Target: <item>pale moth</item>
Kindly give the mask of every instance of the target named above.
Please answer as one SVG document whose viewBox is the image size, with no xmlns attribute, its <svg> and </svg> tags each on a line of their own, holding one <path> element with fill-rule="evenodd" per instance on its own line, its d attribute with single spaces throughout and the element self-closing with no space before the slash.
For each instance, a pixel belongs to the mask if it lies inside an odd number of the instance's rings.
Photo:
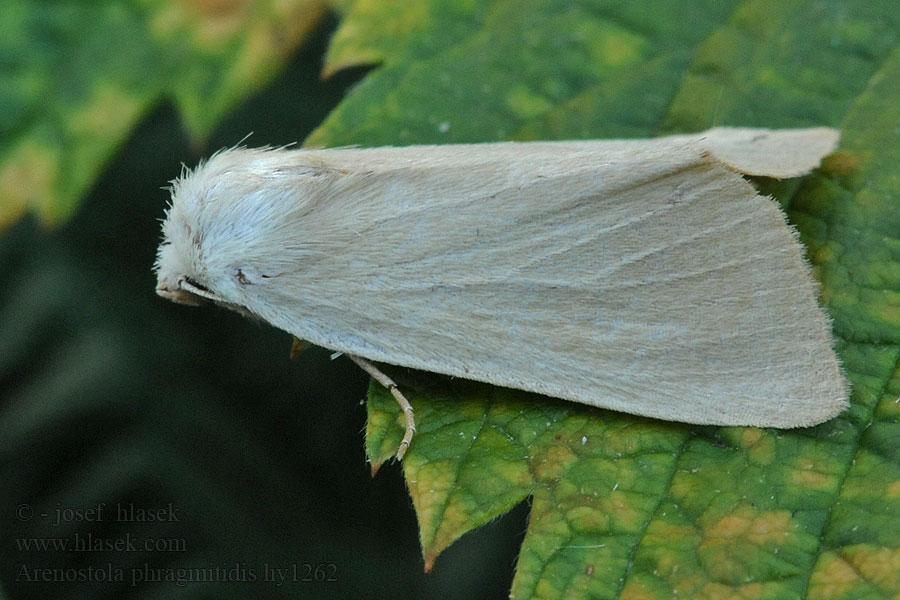
<svg viewBox="0 0 900 600">
<path fill-rule="evenodd" d="M 702 133 L 643 140 L 575 141 L 336 149 L 226 149 L 174 180 L 155 267 L 159 295 L 188 305 L 210 302 L 259 318 L 306 341 L 347 355 L 391 391 L 405 411 L 407 429 L 397 457 L 409 447 L 415 427 L 411 407 L 395 385 L 370 360 L 477 380 L 648 417 L 699 424 L 793 427 L 810 426 L 834 417 L 847 406 L 848 388 L 833 348 L 829 319 L 817 303 L 818 290 L 795 234 L 776 202 L 758 194 L 740 174 L 785 178 L 804 175 L 836 147 L 839 133 L 829 128 L 785 130 L 717 128 Z"/>
</svg>

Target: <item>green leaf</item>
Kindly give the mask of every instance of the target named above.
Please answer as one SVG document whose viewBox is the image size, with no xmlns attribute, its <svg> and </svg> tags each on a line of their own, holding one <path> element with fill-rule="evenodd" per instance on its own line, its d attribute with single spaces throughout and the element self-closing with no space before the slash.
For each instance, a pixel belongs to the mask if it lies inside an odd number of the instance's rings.
<svg viewBox="0 0 900 600">
<path fill-rule="evenodd" d="M 51 225 L 65 220 L 139 119 L 166 97 L 173 98 L 181 111 L 188 131 L 195 140 L 203 138 L 221 118 L 243 98 L 268 81 L 323 15 L 323 0 L 210 2 L 119 0 L 44 2 L 37 0 L 4 0 L 0 11 L 0 229 L 31 210 L 45 223 Z"/>
<path fill-rule="evenodd" d="M 842 146 L 816 173 L 799 182 L 760 183 L 788 207 L 822 287 L 822 300 L 833 319 L 838 351 L 853 387 L 851 409 L 819 427 L 792 431 L 700 427 L 652 421 L 474 383 L 390 369 L 416 410 L 418 432 L 402 466 L 417 513 L 426 569 L 453 540 L 531 496 L 531 515 L 511 591 L 515 598 L 800 598 L 886 598 L 900 595 L 900 311 L 900 132 L 900 48 L 900 12 L 888 1 L 581 2 L 521 1 L 383 3 L 351 1 L 329 52 L 326 71 L 361 63 L 379 63 L 307 141 L 311 144 L 390 144 L 656 135 L 726 125 L 775 127 L 829 125 L 843 129 Z M 403 417 L 389 394 L 374 385 L 369 389 L 367 451 L 375 469 L 395 452 L 403 432 Z"/>
</svg>

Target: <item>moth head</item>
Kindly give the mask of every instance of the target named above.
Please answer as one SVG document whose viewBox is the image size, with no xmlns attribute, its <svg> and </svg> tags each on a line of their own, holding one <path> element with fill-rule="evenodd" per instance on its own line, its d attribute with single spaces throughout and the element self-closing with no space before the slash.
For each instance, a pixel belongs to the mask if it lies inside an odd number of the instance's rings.
<svg viewBox="0 0 900 600">
<path fill-rule="evenodd" d="M 205 279 L 201 244 L 203 236 L 197 223 L 200 206 L 205 199 L 196 197 L 198 190 L 192 185 L 195 173 L 185 170 L 179 178 L 171 183 L 172 202 L 166 213 L 162 227 L 163 239 L 158 250 L 154 270 L 157 275 L 156 293 L 160 296 L 180 304 L 193 305 L 202 305 L 210 302 L 225 303 L 223 299 L 204 284 Z"/>
<path fill-rule="evenodd" d="M 171 182 L 171 202 L 162 224 L 162 239 L 154 267 L 157 277 L 156 292 L 162 297 L 181 304 L 198 305 L 213 303 L 243 313 L 247 312 L 241 300 L 241 287 L 248 282 L 249 266 L 242 270 L 233 264 L 243 265 L 256 234 L 253 224 L 258 215 L 254 209 L 259 178 L 257 162 L 269 153 L 242 149 L 231 149 L 218 152 L 192 170 L 185 168 L 179 177 Z"/>
</svg>

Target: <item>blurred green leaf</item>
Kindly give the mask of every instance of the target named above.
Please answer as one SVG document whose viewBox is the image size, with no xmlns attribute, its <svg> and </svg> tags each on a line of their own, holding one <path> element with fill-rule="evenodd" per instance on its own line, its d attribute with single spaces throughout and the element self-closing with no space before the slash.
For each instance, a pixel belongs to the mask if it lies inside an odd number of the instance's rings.
<svg viewBox="0 0 900 600">
<path fill-rule="evenodd" d="M 0 229 L 32 210 L 47 224 L 59 223 L 71 215 L 81 198 L 137 122 L 148 110 L 165 98 L 175 99 L 189 132 L 196 139 L 202 139 L 220 119 L 242 99 L 268 81 L 323 16 L 325 0 L 196 2 L 185 0 L 66 0 L 54 3 L 36 0 L 5 0 L 0 7 Z"/>
<path fill-rule="evenodd" d="M 892 2 L 809 1 L 786 3 L 764 0 L 671 2 L 433 1 L 403 5 L 362 0 L 345 3 L 346 15 L 329 51 L 326 71 L 361 63 L 380 64 L 306 141 L 311 145 L 440 143 L 520 139 L 633 137 L 727 125 L 776 127 L 830 125 L 843 129 L 842 149 L 798 185 L 772 185 L 807 246 L 837 338 L 837 348 L 853 386 L 852 409 L 820 427 L 793 431 L 696 427 L 650 421 L 468 382 L 390 371 L 410 393 L 420 429 L 402 465 L 418 516 L 426 569 L 454 539 L 532 496 L 531 517 L 511 592 L 515 598 L 716 598 L 889 598 L 900 594 L 900 376 L 900 211 L 896 210 L 900 187 L 900 49 L 900 14 Z M 367 451 L 375 468 L 397 451 L 403 419 L 389 393 L 370 387 Z"/>
</svg>

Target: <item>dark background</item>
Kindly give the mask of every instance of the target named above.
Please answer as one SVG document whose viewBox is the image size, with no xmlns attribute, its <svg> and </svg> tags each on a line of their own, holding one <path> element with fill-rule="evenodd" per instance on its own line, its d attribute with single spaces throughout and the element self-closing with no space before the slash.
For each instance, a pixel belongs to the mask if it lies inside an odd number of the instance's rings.
<svg viewBox="0 0 900 600">
<path fill-rule="evenodd" d="M 277 81 L 234 111 L 203 148 L 191 147 L 174 106 L 162 105 L 143 120 L 69 224 L 49 232 L 29 218 L 0 235 L 0 580 L 8 598 L 181 598 L 506 597 L 528 517 L 525 506 L 460 540 L 438 559 L 432 574 L 424 575 L 415 517 L 398 465 L 388 465 L 372 480 L 363 447 L 367 377 L 344 357 L 331 361 L 327 351 L 313 347 L 291 362 L 289 335 L 220 309 L 180 307 L 155 296 L 152 267 L 168 193 L 161 188 L 179 173 L 181 162 L 191 166 L 215 149 L 235 144 L 251 131 L 250 146 L 301 142 L 366 70 L 343 72 L 323 83 L 318 75 L 327 41 L 337 22 L 332 17 L 305 46 Z M 183 569 L 204 569 L 219 582 L 179 583 L 164 580 Z M 100 551 L 78 552 L 53 548 L 54 543 L 75 544 L 76 534 L 82 544 L 102 544 Z M 267 567 L 289 570 L 285 582 L 264 581 Z M 162 507 L 162 520 L 122 520 L 123 515 L 139 519 Z M 159 550 L 140 549 L 145 540 L 158 540 Z M 95 581 L 121 572 L 125 582 Z M 133 576 L 158 580 L 131 586 Z M 117 514 L 117 505 L 133 513 Z"/>
</svg>

